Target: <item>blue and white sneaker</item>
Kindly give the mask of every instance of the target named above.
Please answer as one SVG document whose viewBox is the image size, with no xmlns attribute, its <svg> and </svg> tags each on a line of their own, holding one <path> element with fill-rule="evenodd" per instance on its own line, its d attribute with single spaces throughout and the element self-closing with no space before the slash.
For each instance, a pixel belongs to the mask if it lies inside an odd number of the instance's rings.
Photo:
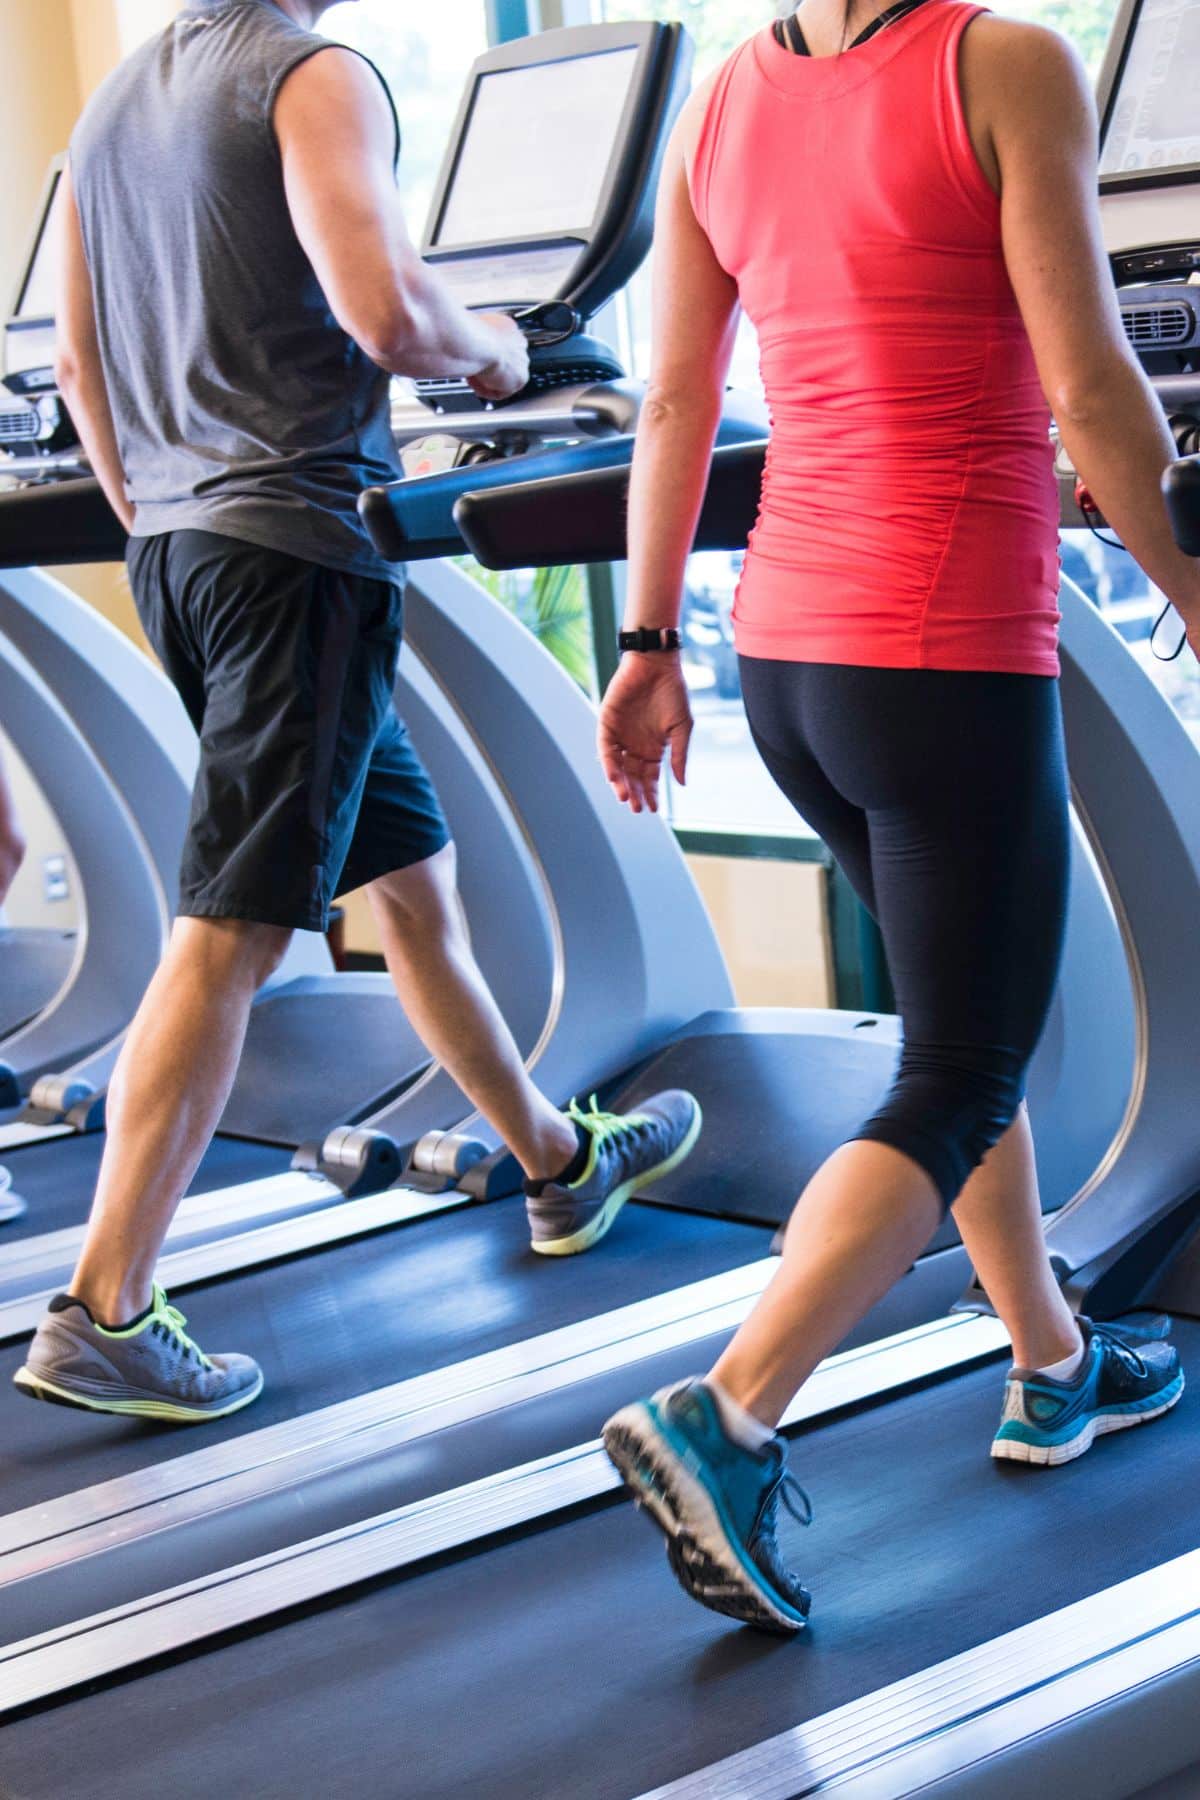
<svg viewBox="0 0 1200 1800">
<path fill-rule="evenodd" d="M 708 1608 L 764 1630 L 791 1636 L 804 1629 L 812 1598 L 784 1562 L 776 1538 L 780 1504 L 804 1526 L 812 1522 L 809 1499 L 786 1467 L 787 1444 L 778 1434 L 758 1453 L 736 1444 L 724 1430 L 712 1391 L 701 1380 L 689 1380 L 621 1410 L 603 1428 L 604 1447 L 633 1495 L 666 1534 L 669 1564 L 686 1592 Z"/>
<path fill-rule="evenodd" d="M 1080 1318 L 1087 1353 L 1079 1372 L 1072 1381 L 1055 1381 L 1035 1371 L 1014 1367 L 1007 1378 L 1002 1421 L 990 1452 L 995 1459 L 1056 1466 L 1080 1457 L 1090 1448 L 1096 1436 L 1142 1424 L 1163 1415 L 1177 1403 L 1184 1389 L 1184 1377 L 1175 1348 L 1165 1339 L 1165 1326 L 1139 1327 L 1095 1322 Z"/>
</svg>

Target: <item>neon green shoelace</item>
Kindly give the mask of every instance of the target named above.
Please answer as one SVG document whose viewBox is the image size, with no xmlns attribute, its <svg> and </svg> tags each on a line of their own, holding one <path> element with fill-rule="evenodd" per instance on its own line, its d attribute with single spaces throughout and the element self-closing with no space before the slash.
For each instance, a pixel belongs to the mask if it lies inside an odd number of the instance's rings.
<svg viewBox="0 0 1200 1800">
<path fill-rule="evenodd" d="M 178 1308 L 169 1303 L 165 1291 L 155 1283 L 153 1290 L 154 1304 L 150 1322 L 158 1321 L 177 1339 L 185 1354 L 193 1353 L 202 1367 L 213 1368 L 211 1362 L 196 1343 L 185 1333 L 186 1318 Z"/>
<path fill-rule="evenodd" d="M 579 1127 L 590 1134 L 598 1144 L 632 1133 L 651 1122 L 642 1115 L 622 1115 L 600 1111 L 597 1096 L 593 1094 L 590 1100 L 590 1108 L 585 1111 L 573 1097 L 566 1115 Z"/>
</svg>

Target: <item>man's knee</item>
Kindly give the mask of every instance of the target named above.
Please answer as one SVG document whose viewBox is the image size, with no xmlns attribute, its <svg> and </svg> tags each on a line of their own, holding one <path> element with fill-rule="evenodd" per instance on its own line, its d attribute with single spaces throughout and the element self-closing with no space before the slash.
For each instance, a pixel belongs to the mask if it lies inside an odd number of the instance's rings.
<svg viewBox="0 0 1200 1800">
<path fill-rule="evenodd" d="M 256 991 L 276 972 L 286 954 L 293 935 L 291 929 L 248 920 L 186 917 L 176 921 L 171 940 L 172 953 L 203 969 L 206 977 L 223 987 L 246 986 Z"/>
<path fill-rule="evenodd" d="M 377 915 L 401 935 L 422 938 L 459 933 L 463 927 L 463 916 L 457 888 L 457 868 L 455 845 L 450 843 L 427 859 L 377 878 L 367 889 L 369 900 Z"/>
</svg>

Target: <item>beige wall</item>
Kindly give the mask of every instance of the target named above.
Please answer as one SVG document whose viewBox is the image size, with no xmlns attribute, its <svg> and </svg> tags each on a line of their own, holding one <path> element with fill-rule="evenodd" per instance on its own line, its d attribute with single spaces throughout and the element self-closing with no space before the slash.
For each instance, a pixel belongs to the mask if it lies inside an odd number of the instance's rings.
<svg viewBox="0 0 1200 1800">
<path fill-rule="evenodd" d="M 0 67 L 4 72 L 5 129 L 0 135 L 0 305 L 7 312 L 49 159 L 65 147 L 81 103 L 71 0 L 2 0 L 0 7 Z M 84 0 L 99 15 L 107 11 L 106 0 Z"/>
<path fill-rule="evenodd" d="M 836 1003 L 824 868 L 816 864 L 698 855 L 686 859 L 708 909 L 729 968 L 737 1003 L 746 1006 L 828 1007 Z"/>
</svg>

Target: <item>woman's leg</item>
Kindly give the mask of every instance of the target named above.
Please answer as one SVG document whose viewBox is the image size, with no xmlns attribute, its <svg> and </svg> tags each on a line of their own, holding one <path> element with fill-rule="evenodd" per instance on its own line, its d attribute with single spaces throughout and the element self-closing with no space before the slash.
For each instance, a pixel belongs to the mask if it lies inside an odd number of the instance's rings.
<svg viewBox="0 0 1200 1800">
<path fill-rule="evenodd" d="M 1054 1276 L 1046 1246 L 1032 1134 L 1027 1109 L 1023 1104 L 1012 1126 L 973 1173 L 953 1207 L 954 1219 L 977 1277 L 1011 1337 L 1014 1363 L 1029 1369 L 1048 1368 L 1081 1348 L 1080 1328 Z"/>
<path fill-rule="evenodd" d="M 1018 1111 L 1023 1075 L 1049 1006 L 1061 943 L 1067 860 L 1066 792 L 1055 695 L 1049 684 L 1010 678 L 754 665 L 748 672 L 747 697 L 759 743 L 773 774 L 851 872 L 862 862 L 863 818 L 870 850 L 869 892 L 880 920 L 906 1031 L 905 1053 L 892 1095 L 860 1139 L 836 1152 L 808 1185 L 789 1227 L 781 1270 L 713 1372 L 722 1391 L 766 1424 L 774 1424 L 808 1374 L 920 1253 L 949 1203 L 958 1199 L 966 1226 L 992 1280 L 996 1304 L 1025 1351 L 1051 1362 L 1070 1353 L 1079 1341 L 1048 1266 L 1026 1125 L 1008 1129 Z"/>
</svg>

